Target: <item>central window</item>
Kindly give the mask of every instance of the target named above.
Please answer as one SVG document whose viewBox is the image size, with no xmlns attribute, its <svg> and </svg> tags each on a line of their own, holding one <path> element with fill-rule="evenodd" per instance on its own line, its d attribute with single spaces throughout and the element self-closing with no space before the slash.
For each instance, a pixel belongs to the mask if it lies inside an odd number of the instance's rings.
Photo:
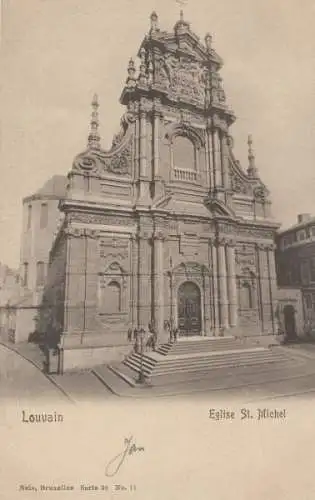
<svg viewBox="0 0 315 500">
<path fill-rule="evenodd" d="M 195 149 L 194 145 L 190 139 L 184 136 L 176 136 L 173 140 L 173 160 L 174 168 L 192 170 L 196 170 L 196 166 Z"/>
</svg>

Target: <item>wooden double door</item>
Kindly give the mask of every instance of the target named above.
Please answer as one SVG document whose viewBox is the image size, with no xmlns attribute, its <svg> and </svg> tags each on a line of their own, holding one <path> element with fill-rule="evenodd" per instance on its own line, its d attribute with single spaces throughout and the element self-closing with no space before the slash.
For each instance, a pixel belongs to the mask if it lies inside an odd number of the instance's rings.
<svg viewBox="0 0 315 500">
<path fill-rule="evenodd" d="M 181 284 L 178 290 L 178 324 L 180 335 L 196 335 L 201 334 L 202 327 L 201 306 L 201 296 L 199 287 L 193 282 L 188 281 Z"/>
</svg>

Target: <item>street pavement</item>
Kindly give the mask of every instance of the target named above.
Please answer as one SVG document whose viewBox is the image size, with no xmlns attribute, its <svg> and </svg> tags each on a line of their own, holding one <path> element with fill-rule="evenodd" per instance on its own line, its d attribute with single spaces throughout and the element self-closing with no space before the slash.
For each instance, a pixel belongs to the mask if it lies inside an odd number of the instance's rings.
<svg viewBox="0 0 315 500">
<path fill-rule="evenodd" d="M 0 399 L 13 399 L 11 400 L 22 399 L 56 399 L 65 398 L 65 396 L 55 384 L 49 379 L 33 364 L 14 351 L 0 344 Z"/>
<path fill-rule="evenodd" d="M 71 402 L 107 401 L 119 397 L 136 399 L 153 398 L 171 398 L 175 396 L 204 399 L 209 398 L 218 400 L 222 398 L 240 398 L 244 401 L 254 401 L 292 397 L 315 398 L 315 350 L 313 345 L 308 345 L 278 348 L 290 353 L 292 364 L 282 368 L 278 366 L 271 367 L 267 366 L 245 367 L 224 370 L 220 372 L 211 371 L 202 378 L 177 381 L 166 380 L 157 387 L 152 387 L 137 385 L 131 386 L 105 366 L 92 371 L 87 370 L 61 375 L 54 375 L 46 376 L 42 371 L 42 361 L 38 347 L 26 344 L 22 346 L 8 346 L 0 345 L 0 399 L 6 398 L 51 399 L 67 400 Z M 138 375 L 134 373 L 134 381 Z"/>
</svg>

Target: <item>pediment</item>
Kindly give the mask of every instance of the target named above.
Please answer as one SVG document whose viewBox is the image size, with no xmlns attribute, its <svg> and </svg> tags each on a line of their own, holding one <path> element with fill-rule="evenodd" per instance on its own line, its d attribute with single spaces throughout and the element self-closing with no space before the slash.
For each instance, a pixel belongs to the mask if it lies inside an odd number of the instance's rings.
<svg viewBox="0 0 315 500">
<path fill-rule="evenodd" d="M 206 205 L 210 211 L 213 217 L 217 216 L 221 216 L 230 218 L 235 219 L 236 216 L 234 211 L 229 207 L 222 202 L 216 199 L 210 199 L 206 200 Z"/>
<path fill-rule="evenodd" d="M 235 219 L 236 216 L 233 210 L 218 200 L 214 199 L 206 199 L 204 203 L 193 203 L 188 200 L 187 201 L 176 199 L 175 194 L 170 194 L 163 197 L 156 201 L 151 207 L 152 210 L 163 210 L 182 215 L 190 215 L 198 217 L 211 217 L 220 216 Z"/>
</svg>

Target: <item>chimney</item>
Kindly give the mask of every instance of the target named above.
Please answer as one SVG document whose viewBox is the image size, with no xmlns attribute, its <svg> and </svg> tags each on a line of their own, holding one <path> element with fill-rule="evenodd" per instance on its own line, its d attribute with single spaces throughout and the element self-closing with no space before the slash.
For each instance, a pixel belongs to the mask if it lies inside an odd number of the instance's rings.
<svg viewBox="0 0 315 500">
<path fill-rule="evenodd" d="M 311 218 L 311 214 L 307 213 L 301 213 L 303 214 L 298 214 L 297 219 L 298 223 L 306 222 L 310 220 Z"/>
</svg>

